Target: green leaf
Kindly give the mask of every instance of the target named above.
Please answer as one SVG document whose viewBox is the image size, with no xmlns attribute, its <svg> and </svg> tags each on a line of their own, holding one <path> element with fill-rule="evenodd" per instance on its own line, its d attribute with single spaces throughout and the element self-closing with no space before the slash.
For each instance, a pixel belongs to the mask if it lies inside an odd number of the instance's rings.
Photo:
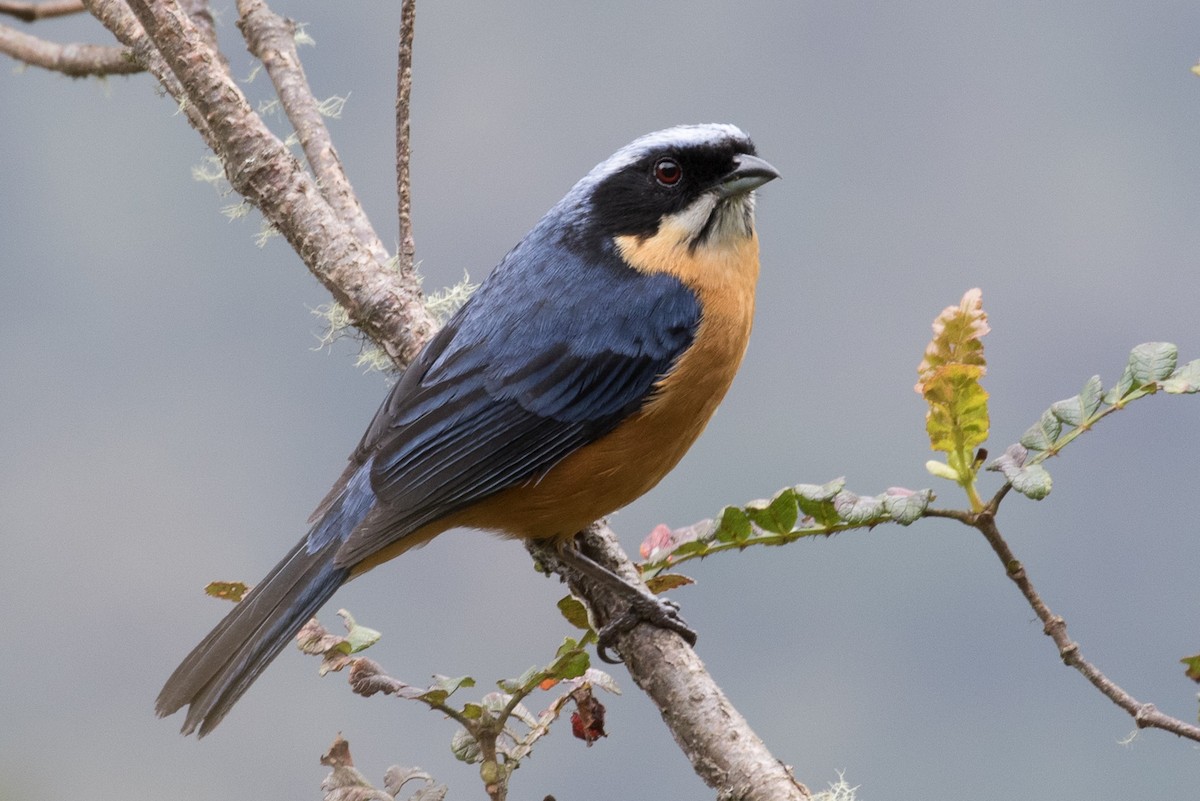
<svg viewBox="0 0 1200 801">
<path fill-rule="evenodd" d="M 1171 343 L 1152 342 L 1136 346 L 1131 352 L 1129 360 L 1130 372 L 1136 384 L 1140 386 L 1165 379 L 1175 371 L 1178 353 L 1176 346 Z"/>
<path fill-rule="evenodd" d="M 1030 450 L 1039 451 L 1046 451 L 1055 444 L 1061 432 L 1062 422 L 1048 409 L 1042 415 L 1039 421 L 1028 429 L 1021 437 L 1019 441 L 1021 445 Z"/>
<path fill-rule="evenodd" d="M 357 624 L 351 615 L 346 609 L 338 610 L 338 615 L 342 618 L 348 631 L 345 640 L 346 646 L 345 653 L 356 653 L 365 649 L 377 642 L 382 636 L 380 632 Z"/>
<path fill-rule="evenodd" d="M 1034 500 L 1040 500 L 1048 496 L 1052 488 L 1052 479 L 1048 472 L 1039 464 L 1034 464 L 1023 468 L 1010 479 L 1014 489 L 1024 495 Z"/>
<path fill-rule="evenodd" d="M 979 382 L 985 370 L 977 365 L 951 364 L 942 367 L 924 383 L 924 396 L 929 406 L 926 424 L 932 450 L 950 453 L 961 452 L 981 444 L 987 440 L 989 424 L 987 404 L 988 395 Z"/>
<path fill-rule="evenodd" d="M 543 672 L 542 668 L 536 666 L 532 666 L 515 679 L 502 679 L 497 681 L 497 685 L 506 693 L 515 694 L 520 692 L 526 687 L 533 682 L 535 678 Z"/>
<path fill-rule="evenodd" d="M 1049 410 L 1052 416 L 1067 426 L 1076 427 L 1081 425 L 1093 415 L 1099 407 L 1102 399 L 1102 387 L 1099 376 L 1093 376 L 1085 385 L 1080 394 L 1068 399 L 1059 401 L 1052 404 Z M 1041 451 L 1047 448 L 1036 448 Z"/>
<path fill-rule="evenodd" d="M 845 486 L 845 478 L 841 477 L 822 485 L 800 484 L 793 487 L 798 507 L 804 515 L 811 518 L 817 526 L 828 527 L 836 525 L 841 522 L 841 518 L 834 506 L 833 501 Z"/>
<path fill-rule="evenodd" d="M 1194 360 L 1182 366 L 1161 382 L 1163 390 L 1169 393 L 1175 394 L 1194 393 L 1200 391 L 1200 360 Z"/>
<path fill-rule="evenodd" d="M 463 705 L 462 713 L 465 718 L 472 720 L 476 720 L 482 717 L 483 713 L 483 708 L 478 703 L 469 702 Z"/>
<path fill-rule="evenodd" d="M 795 492 L 789 487 L 777 493 L 770 501 L 763 500 L 752 501 L 746 505 L 745 510 L 751 521 L 765 531 L 780 534 L 790 532 L 793 528 L 797 520 L 799 512 Z"/>
<path fill-rule="evenodd" d="M 796 495 L 798 502 L 807 501 L 818 503 L 832 501 L 835 496 L 845 488 L 845 477 L 840 477 L 822 485 L 804 484 L 798 484 L 792 488 Z"/>
<path fill-rule="evenodd" d="M 1016 491 L 1034 500 L 1041 500 L 1049 494 L 1052 488 L 1052 481 L 1048 472 L 1039 464 L 1026 465 L 1028 452 L 1022 444 L 1013 444 L 987 468 L 991 470 L 1001 472 Z"/>
<path fill-rule="evenodd" d="M 562 680 L 574 679 L 584 674 L 590 665 L 590 659 L 587 652 L 579 649 L 578 644 L 571 641 L 573 645 L 571 649 L 564 653 L 560 647 L 560 653 L 554 664 L 546 671 L 554 678 Z"/>
<path fill-rule="evenodd" d="M 1097 375 L 1091 377 L 1085 384 L 1079 396 L 1082 401 L 1085 418 L 1089 418 L 1097 412 L 1102 402 L 1103 388 L 1100 377 Z"/>
<path fill-rule="evenodd" d="M 834 506 L 842 520 L 853 525 L 860 525 L 884 519 L 884 504 L 879 498 L 867 496 L 858 496 L 848 491 L 843 491 L 833 500 Z"/>
<path fill-rule="evenodd" d="M 913 491 L 901 488 L 889 488 L 881 498 L 886 513 L 899 525 L 906 526 L 914 522 L 922 516 L 934 497 L 933 491 L 928 489 L 917 491 Z"/>
<path fill-rule="evenodd" d="M 417 698 L 431 703 L 442 703 L 452 694 L 460 688 L 475 686 L 475 680 L 469 676 L 463 676 L 455 678 L 434 675 L 434 684 L 418 695 Z"/>
<path fill-rule="evenodd" d="M 568 595 L 558 601 L 557 606 L 564 618 L 574 627 L 586 631 L 591 629 L 591 624 L 587 608 L 583 603 L 573 596 Z"/>
<path fill-rule="evenodd" d="M 1196 682 L 1200 683 L 1200 654 L 1181 659 L 1180 662 L 1188 666 L 1185 675 L 1190 679 Z"/>
<path fill-rule="evenodd" d="M 746 540 L 753 533 L 750 519 L 742 509 L 732 506 L 727 506 L 721 513 L 715 535 L 715 539 L 720 542 L 738 542 Z"/>
<path fill-rule="evenodd" d="M 481 758 L 481 749 L 477 740 L 464 729 L 458 729 L 452 738 L 451 745 L 452 752 L 457 759 L 468 764 L 473 764 L 479 762 Z"/>
</svg>

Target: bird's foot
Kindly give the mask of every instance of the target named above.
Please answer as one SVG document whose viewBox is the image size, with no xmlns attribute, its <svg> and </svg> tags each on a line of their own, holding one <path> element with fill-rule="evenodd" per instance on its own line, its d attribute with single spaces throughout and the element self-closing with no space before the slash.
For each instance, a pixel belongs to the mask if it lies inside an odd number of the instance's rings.
<svg viewBox="0 0 1200 801">
<path fill-rule="evenodd" d="M 620 615 L 607 622 L 598 633 L 597 654 L 602 661 L 611 664 L 620 664 L 623 660 L 620 656 L 614 657 L 609 653 L 617 636 L 630 631 L 640 623 L 647 623 L 662 629 L 674 632 L 684 639 L 690 646 L 694 646 L 697 640 L 697 633 L 679 616 L 679 605 L 669 599 L 639 594 L 631 598 L 628 608 Z"/>
</svg>

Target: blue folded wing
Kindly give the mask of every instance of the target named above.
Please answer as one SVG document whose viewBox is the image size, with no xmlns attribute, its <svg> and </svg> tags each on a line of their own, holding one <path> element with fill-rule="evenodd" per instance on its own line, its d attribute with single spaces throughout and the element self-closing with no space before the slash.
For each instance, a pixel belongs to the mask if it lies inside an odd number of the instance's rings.
<svg viewBox="0 0 1200 801">
<path fill-rule="evenodd" d="M 369 530 L 356 530 L 338 552 L 337 564 L 349 567 L 421 526 L 545 472 L 573 451 L 607 434 L 646 403 L 658 381 L 691 344 L 702 313 L 694 294 L 674 277 L 636 272 L 611 254 L 585 259 L 568 257 L 560 247 L 541 256 L 525 242 L 509 255 L 463 308 L 434 339 L 385 400 L 355 456 L 360 464 L 371 458 L 370 484 L 377 503 Z"/>
</svg>

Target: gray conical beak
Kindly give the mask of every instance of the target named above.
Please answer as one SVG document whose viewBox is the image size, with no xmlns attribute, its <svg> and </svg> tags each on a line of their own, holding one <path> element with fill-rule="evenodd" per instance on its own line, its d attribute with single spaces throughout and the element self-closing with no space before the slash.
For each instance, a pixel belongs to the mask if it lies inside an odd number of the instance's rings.
<svg viewBox="0 0 1200 801">
<path fill-rule="evenodd" d="M 719 182 L 716 188 L 722 198 L 728 197 L 749 192 L 774 179 L 781 177 L 779 172 L 771 165 L 763 159 L 750 155 L 742 154 L 735 157 L 735 168 Z"/>
</svg>

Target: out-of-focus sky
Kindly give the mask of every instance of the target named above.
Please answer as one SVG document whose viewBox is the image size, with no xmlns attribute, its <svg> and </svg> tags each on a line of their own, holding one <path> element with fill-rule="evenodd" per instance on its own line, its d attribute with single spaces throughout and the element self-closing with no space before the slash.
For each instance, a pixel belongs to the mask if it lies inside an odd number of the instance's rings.
<svg viewBox="0 0 1200 801">
<path fill-rule="evenodd" d="M 1200 8 L 1191 3 L 823 3 L 782 1 L 569 4 L 518 0 L 506 3 L 424 3 L 418 10 L 413 127 L 415 237 L 428 288 L 479 277 L 590 167 L 639 134 L 681 122 L 728 121 L 745 128 L 784 177 L 759 192 L 763 271 L 755 333 L 741 375 L 705 436 L 660 487 L 613 519 L 629 551 L 659 522 L 680 526 L 787 485 L 845 476 L 854 490 L 935 486 L 945 507 L 965 503 L 954 486 L 931 478 L 915 371 L 934 315 L 979 285 L 994 329 L 987 339 L 994 453 L 1093 374 L 1115 381 L 1133 344 L 1173 340 L 1187 359 L 1199 357 L 1200 174 Z M 318 348 L 321 322 L 309 312 L 329 299 L 281 239 L 256 247 L 257 217 L 227 222 L 220 209 L 235 201 L 190 178 L 205 148 L 147 77 L 78 82 L 4 62 L 0 82 L 0 604 L 7 626 L 0 668 L 0 798 L 319 798 L 320 754 L 341 730 L 365 773 L 377 781 L 392 762 L 423 765 L 462 798 L 481 797 L 475 771 L 451 759 L 452 724 L 410 703 L 352 697 L 340 676 L 317 678 L 315 660 L 285 651 L 214 734 L 198 744 L 152 714 L 154 696 L 175 664 L 227 609 L 200 591 L 210 579 L 257 580 L 296 539 L 385 392 L 385 377 L 355 367 L 353 342 Z M 774 753 L 815 789 L 844 773 L 865 799 L 1180 797 L 1200 784 L 1196 745 L 1135 726 L 1061 661 L 981 536 L 948 521 L 929 522 L 717 558 L 689 567 L 698 584 L 673 594 L 700 633 L 699 655 Z M 1050 464 L 1055 491 L 1041 504 L 1010 496 L 999 522 L 1034 581 L 1091 659 L 1139 699 L 1194 721 L 1198 700 L 1177 659 L 1200 650 L 1196 501 L 1200 400 L 1150 398 L 1108 420 Z M 475 675 L 482 687 L 549 659 L 568 629 L 554 608 L 562 587 L 534 573 L 520 546 L 466 531 L 449 535 L 345 588 L 322 617 L 343 606 L 386 635 L 370 655 L 415 684 L 434 673 Z M 342 117 L 329 123 L 344 163 L 386 244 L 395 242 L 393 110 L 397 5 L 290 2 L 275 7 L 304 23 L 318 46 L 301 50 L 317 96 L 349 96 Z M 614 670 L 626 695 L 608 700 L 610 737 L 589 749 L 557 729 L 514 778 L 513 797 L 587 801 L 711 798 L 621 668 Z M 107 42 L 100 28 L 80 18 L 36 25 L 43 36 Z M 225 3 L 219 33 L 240 78 L 253 72 Z M 262 75 L 245 87 L 258 100 L 269 95 Z"/>
</svg>

